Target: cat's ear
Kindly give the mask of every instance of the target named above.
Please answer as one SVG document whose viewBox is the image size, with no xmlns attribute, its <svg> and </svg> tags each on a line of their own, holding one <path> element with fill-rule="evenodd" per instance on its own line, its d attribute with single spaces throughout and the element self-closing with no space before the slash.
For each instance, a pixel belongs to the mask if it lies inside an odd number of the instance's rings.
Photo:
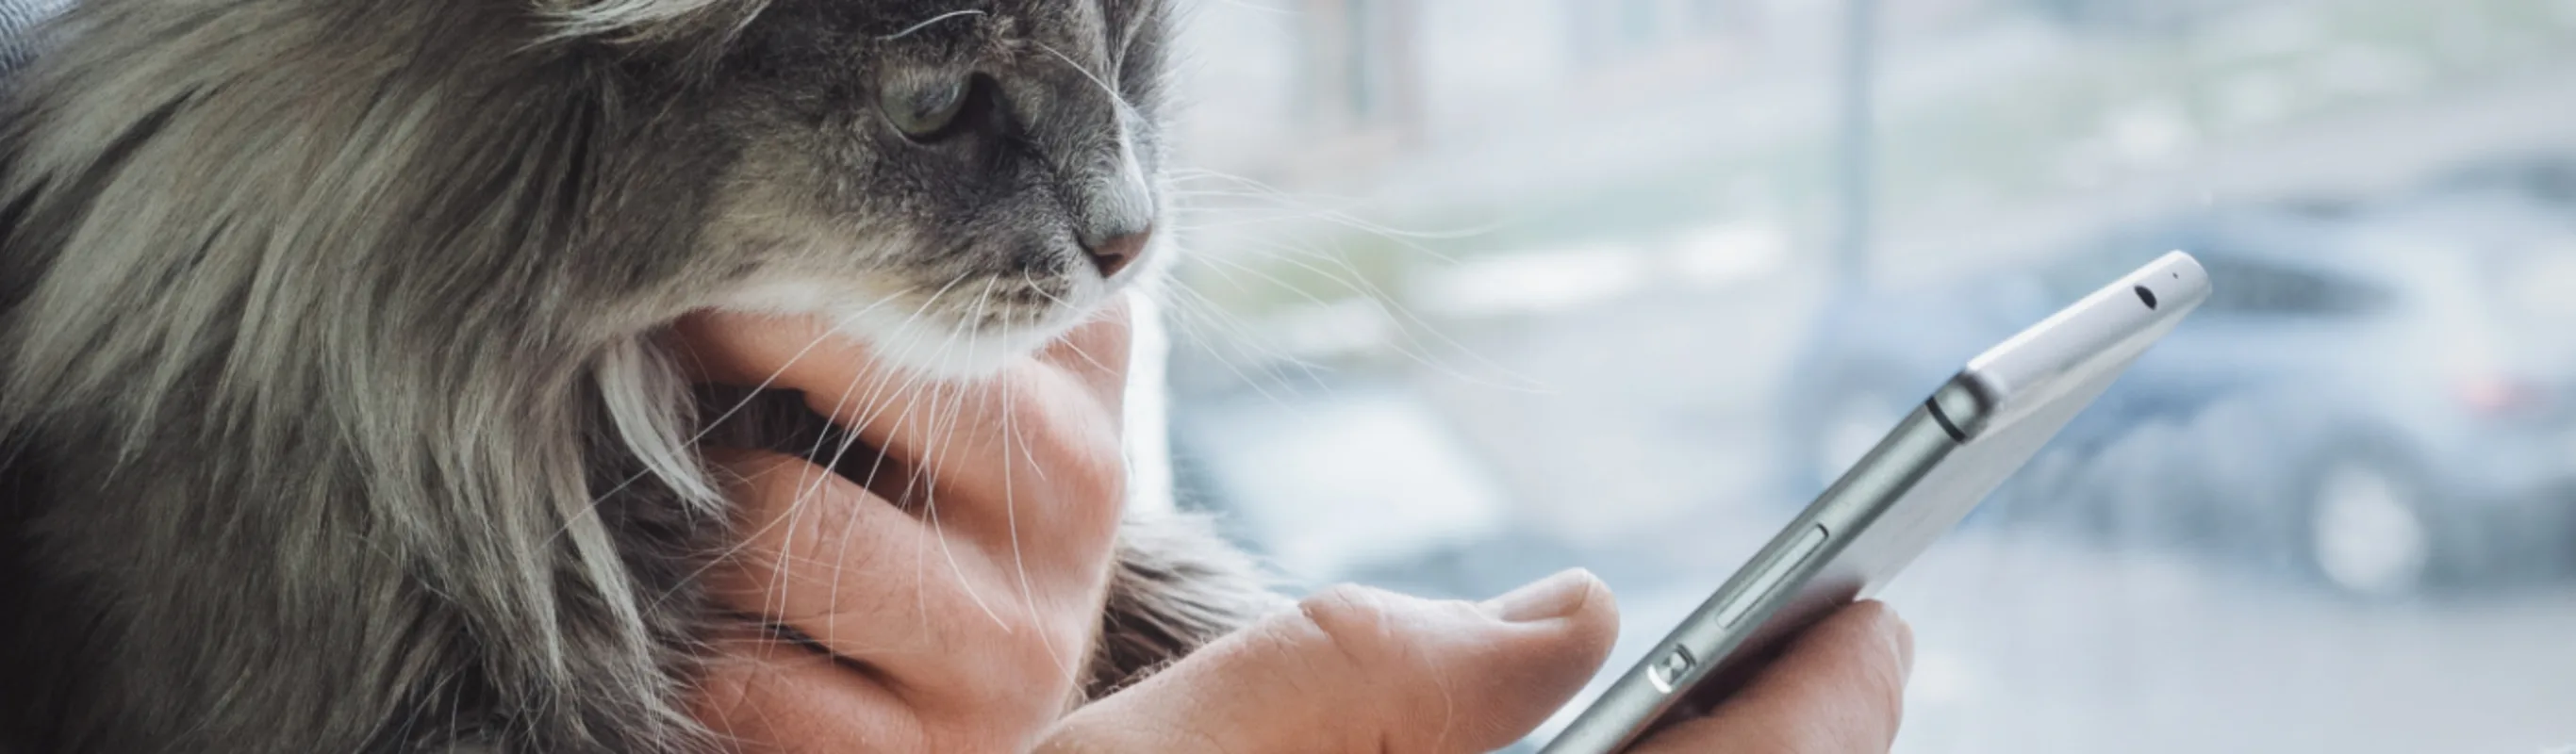
<svg viewBox="0 0 2576 754">
<path fill-rule="evenodd" d="M 566 39 L 591 39 L 618 42 L 646 42 L 669 41 L 709 32 L 720 34 L 739 27 L 761 11 L 768 0 L 532 0 L 541 14 L 553 23 L 555 36 Z"/>
</svg>

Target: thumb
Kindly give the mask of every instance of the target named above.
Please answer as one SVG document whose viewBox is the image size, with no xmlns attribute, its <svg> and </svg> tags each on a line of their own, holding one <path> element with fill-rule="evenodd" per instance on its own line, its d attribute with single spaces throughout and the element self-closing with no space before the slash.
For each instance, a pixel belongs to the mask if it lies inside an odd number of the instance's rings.
<svg viewBox="0 0 2576 754">
<path fill-rule="evenodd" d="M 1211 645 L 1161 673 L 1068 716 L 1038 749 L 1041 754 L 1083 754 L 1117 752 L 1387 752 L 1398 754 L 1490 751 L 1513 743 L 1534 728 L 1574 694 L 1603 662 L 1616 636 L 1616 605 L 1605 585 L 1587 572 L 1573 569 L 1485 602 L 1432 601 L 1354 586 L 1336 587 L 1300 602 L 1298 610 L 1272 616 Z"/>
</svg>

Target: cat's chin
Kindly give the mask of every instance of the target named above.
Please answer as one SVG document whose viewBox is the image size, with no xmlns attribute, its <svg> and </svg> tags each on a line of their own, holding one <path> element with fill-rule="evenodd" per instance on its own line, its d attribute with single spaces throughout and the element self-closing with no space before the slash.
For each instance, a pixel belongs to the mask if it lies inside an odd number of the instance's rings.
<svg viewBox="0 0 2576 754">
<path fill-rule="evenodd" d="M 870 351 L 883 363 L 928 379 L 953 382 L 969 382 L 994 375 L 1063 335 L 1079 318 L 1063 317 L 1060 324 L 1053 321 L 1031 325 L 971 329 L 879 316 L 878 312 L 859 312 L 841 321 L 839 332 L 869 345 Z"/>
<path fill-rule="evenodd" d="M 1024 322 L 976 325 L 941 313 L 928 313 L 908 303 L 887 300 L 884 296 L 855 295 L 824 285 L 799 281 L 763 284 L 728 297 L 718 308 L 747 313 L 821 318 L 835 323 L 836 332 L 867 345 L 870 354 L 886 365 L 927 379 L 948 382 L 969 382 L 994 375 L 1046 345 L 1089 317 L 1097 307 L 1078 309 L 1057 305 Z"/>
</svg>

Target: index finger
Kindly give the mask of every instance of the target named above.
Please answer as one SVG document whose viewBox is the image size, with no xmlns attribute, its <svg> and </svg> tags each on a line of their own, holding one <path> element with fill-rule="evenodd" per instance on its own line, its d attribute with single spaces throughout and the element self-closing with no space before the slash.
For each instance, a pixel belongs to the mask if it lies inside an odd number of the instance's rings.
<svg viewBox="0 0 2576 754">
<path fill-rule="evenodd" d="M 1049 344 L 1037 354 L 1040 361 L 1056 365 L 1079 378 L 1113 411 L 1122 408 L 1131 355 L 1135 316 L 1139 316 L 1137 308 L 1130 305 L 1130 293 L 1113 297 L 1103 309 Z"/>
<path fill-rule="evenodd" d="M 989 537 L 987 543 L 1021 549 L 1020 526 L 1054 533 L 1047 543 L 1106 542 L 1117 518 L 1114 505 L 1125 500 L 1121 435 L 1131 310 L 1119 302 L 997 373 L 964 380 L 944 379 L 887 365 L 871 348 L 815 318 L 717 312 L 694 314 L 675 325 L 683 361 L 692 362 L 704 380 L 801 392 L 806 408 L 845 430 L 896 467 L 920 473 L 922 500 L 949 499 L 950 523 Z M 1069 555 L 1088 563 L 1089 552 Z M 1046 505 L 1014 505 L 1032 499 Z"/>
</svg>

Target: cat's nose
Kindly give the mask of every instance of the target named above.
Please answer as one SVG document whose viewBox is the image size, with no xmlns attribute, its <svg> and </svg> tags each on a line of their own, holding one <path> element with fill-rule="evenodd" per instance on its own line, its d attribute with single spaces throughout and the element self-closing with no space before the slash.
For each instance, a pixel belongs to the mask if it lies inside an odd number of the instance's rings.
<svg viewBox="0 0 2576 754">
<path fill-rule="evenodd" d="M 1133 230 L 1113 234 L 1095 243 L 1087 244 L 1085 250 L 1092 263 L 1104 278 L 1113 277 L 1141 256 L 1153 232 L 1151 225 L 1145 225 Z"/>
<path fill-rule="evenodd" d="M 1156 213 L 1151 189 L 1136 154 L 1122 136 L 1113 153 L 1108 155 L 1099 168 L 1080 183 L 1076 213 L 1079 242 L 1104 279 L 1114 277 L 1142 256 L 1151 237 Z"/>
</svg>

